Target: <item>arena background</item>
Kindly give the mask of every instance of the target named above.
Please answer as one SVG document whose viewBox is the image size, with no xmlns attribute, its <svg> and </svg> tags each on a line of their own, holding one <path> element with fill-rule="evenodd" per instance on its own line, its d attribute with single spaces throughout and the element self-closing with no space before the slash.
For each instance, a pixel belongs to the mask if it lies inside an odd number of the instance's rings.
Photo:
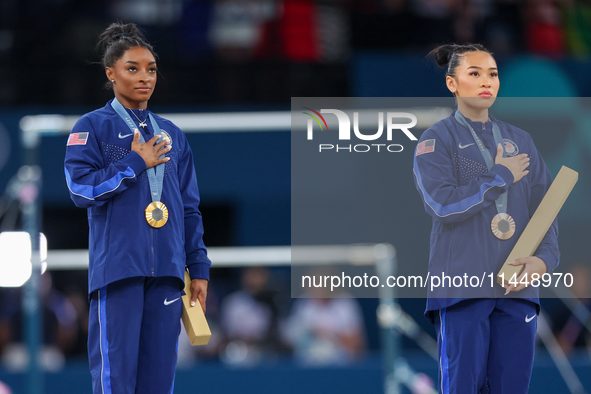
<svg viewBox="0 0 591 394">
<path fill-rule="evenodd" d="M 495 52 L 501 74 L 501 96 L 530 97 L 591 97 L 591 5 L 586 1 L 460 1 L 382 0 L 317 1 L 297 0 L 144 1 L 2 0 L 0 12 L 0 193 L 23 163 L 19 138 L 19 119 L 28 114 L 82 114 L 104 105 L 113 95 L 102 87 L 105 80 L 94 45 L 98 35 L 112 20 L 134 21 L 145 31 L 159 56 L 160 79 L 149 108 L 156 113 L 289 110 L 291 97 L 447 97 L 443 74 L 424 55 L 437 44 L 455 41 L 479 41 Z M 225 298 L 241 288 L 242 269 L 213 268 L 208 313 L 218 338 L 215 346 L 193 353 L 178 367 L 176 393 L 377 392 L 383 391 L 383 372 L 375 299 L 358 299 L 363 319 L 364 346 L 354 361 L 320 366 L 298 363 L 293 347 L 281 340 L 280 325 L 290 316 L 293 302 L 289 297 L 289 268 L 270 268 L 262 302 L 272 310 L 274 324 L 267 338 L 255 342 L 259 356 L 236 361 L 227 346 L 233 342 L 220 323 Z M 194 153 L 208 246 L 290 245 L 290 133 L 289 132 L 197 133 L 188 136 Z M 62 271 L 53 273 L 53 291 L 66 297 L 77 313 L 69 339 L 58 338 L 63 329 L 59 318 L 46 318 L 46 343 L 55 345 L 65 357 L 65 365 L 45 375 L 45 393 L 91 393 L 85 350 L 84 304 L 87 271 Z M 43 171 L 42 227 L 51 249 L 87 249 L 86 211 L 73 206 L 62 174 L 66 137 L 44 137 L 38 152 Z M 26 393 L 26 372 L 15 370 L 7 349 L 19 339 L 19 289 L 0 289 L 0 379 L 16 393 Z M 579 327 L 571 339 L 563 330 L 571 318 L 560 300 L 544 300 L 556 335 L 586 388 L 591 387 L 588 333 Z M 560 219 L 563 264 L 589 265 L 591 212 L 588 208 Z M 588 196 L 591 167 L 591 140 L 563 151 L 568 137 L 557 133 L 534 137 L 545 159 L 557 160 L 556 153 L 579 156 L 581 179 L 579 196 Z M 372 242 L 390 242 L 397 247 L 400 260 L 429 258 L 423 241 L 431 226 L 427 215 L 422 216 L 407 230 Z M 569 391 L 543 346 L 537 349 L 531 393 L 560 393 Z M 403 353 L 413 368 L 436 381 L 437 365 L 413 340 L 402 338 Z M 424 299 L 399 300 L 402 307 L 431 336 L 434 330 L 422 316 Z M 396 198 L 412 202 L 407 215 L 421 211 L 416 189 L 402 189 Z M 19 215 L 3 215 L 0 231 L 21 229 Z"/>
</svg>

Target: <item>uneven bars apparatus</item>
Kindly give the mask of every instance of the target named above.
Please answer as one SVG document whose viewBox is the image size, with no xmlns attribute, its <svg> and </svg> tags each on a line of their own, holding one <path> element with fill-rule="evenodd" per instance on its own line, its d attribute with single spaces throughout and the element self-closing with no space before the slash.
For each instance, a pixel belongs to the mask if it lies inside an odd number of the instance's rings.
<svg viewBox="0 0 591 394">
<path fill-rule="evenodd" d="M 216 267 L 276 266 L 307 265 L 333 265 L 345 263 L 358 266 L 375 266 L 381 281 L 396 272 L 396 250 L 391 244 L 355 244 L 351 245 L 279 246 L 240 247 L 208 247 L 208 254 Z M 412 388 L 417 375 L 401 356 L 399 347 L 400 333 L 408 334 L 400 325 L 404 323 L 406 328 L 417 324 L 402 312 L 395 299 L 395 289 L 391 287 L 379 288 L 379 305 L 376 312 L 381 334 L 385 372 L 384 389 L 386 394 L 399 394 L 403 385 Z M 54 250 L 48 252 L 47 269 L 55 270 L 88 269 L 88 250 Z M 419 343 L 425 351 L 433 356 L 433 344 L 419 338 Z"/>
</svg>

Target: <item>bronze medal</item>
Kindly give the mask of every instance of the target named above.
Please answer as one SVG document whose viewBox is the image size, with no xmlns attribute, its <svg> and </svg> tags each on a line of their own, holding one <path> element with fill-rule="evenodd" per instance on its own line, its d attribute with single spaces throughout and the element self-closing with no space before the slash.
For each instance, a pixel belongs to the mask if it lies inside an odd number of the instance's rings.
<svg viewBox="0 0 591 394">
<path fill-rule="evenodd" d="M 505 240 L 510 239 L 514 235 L 516 226 L 513 218 L 509 215 L 505 213 L 498 213 L 493 219 L 491 223 L 491 229 L 493 233 L 498 239 Z"/>
<path fill-rule="evenodd" d="M 155 228 L 159 228 L 165 225 L 168 219 L 168 210 L 166 206 L 162 202 L 158 201 L 154 201 L 147 206 L 145 210 L 145 216 L 147 221 L 149 225 Z"/>
</svg>

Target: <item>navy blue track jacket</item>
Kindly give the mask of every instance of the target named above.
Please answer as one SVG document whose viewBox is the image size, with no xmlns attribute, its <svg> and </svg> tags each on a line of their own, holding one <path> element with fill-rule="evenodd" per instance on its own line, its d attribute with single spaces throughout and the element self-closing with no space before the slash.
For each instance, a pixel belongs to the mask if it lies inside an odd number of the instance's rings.
<svg viewBox="0 0 591 394">
<path fill-rule="evenodd" d="M 438 122 L 424 132 L 415 151 L 413 167 L 415 184 L 422 198 L 426 212 L 432 217 L 429 269 L 430 275 L 469 276 L 479 276 L 493 274 L 494 286 L 487 275 L 484 285 L 475 292 L 464 287 L 440 288 L 429 289 L 426 314 L 430 318 L 430 312 L 452 305 L 465 298 L 484 297 L 503 297 L 505 289 L 496 283 L 496 275 L 507 258 L 551 184 L 552 180 L 548 170 L 530 135 L 521 129 L 497 120 L 508 156 L 526 153 L 530 158 L 529 173 L 516 183 L 508 167 L 495 164 L 489 172 L 482 155 L 469 130 L 457 122 L 453 112 L 449 117 Z M 516 223 L 516 233 L 508 240 L 498 240 L 491 231 L 491 222 L 496 213 L 495 200 L 508 189 L 508 202 L 507 213 L 513 217 Z M 545 261 L 549 272 L 557 267 L 560 257 L 557 240 L 558 228 L 556 219 L 534 255 Z M 497 151 L 492 132 L 492 122 L 474 122 L 467 120 L 495 159 Z M 530 286 L 519 292 L 506 296 L 524 298 L 539 304 L 537 288 Z"/>
<path fill-rule="evenodd" d="M 71 132 L 65 156 L 65 175 L 71 198 L 78 207 L 88 208 L 89 236 L 89 293 L 120 279 L 140 276 L 149 277 L 172 276 L 184 280 L 185 265 L 189 268 L 191 278 L 209 279 L 210 262 L 202 239 L 203 231 L 202 217 L 198 207 L 200 199 L 191 149 L 184 133 L 170 121 L 153 114 L 161 130 L 172 139 L 172 149 L 165 155 L 171 158 L 165 165 L 165 170 L 161 201 L 168 207 L 168 222 L 162 228 L 152 228 L 145 219 L 145 208 L 152 202 L 145 163 L 141 156 L 131 150 L 133 134 L 125 122 L 115 111 L 109 101 L 105 107 L 86 114 L 79 119 Z M 148 120 L 148 131 L 139 128 L 147 142 L 154 134 Z M 142 111 L 142 118 L 147 116 L 148 110 L 134 110 L 136 115 Z M 134 121 L 136 117 L 127 109 Z"/>
</svg>

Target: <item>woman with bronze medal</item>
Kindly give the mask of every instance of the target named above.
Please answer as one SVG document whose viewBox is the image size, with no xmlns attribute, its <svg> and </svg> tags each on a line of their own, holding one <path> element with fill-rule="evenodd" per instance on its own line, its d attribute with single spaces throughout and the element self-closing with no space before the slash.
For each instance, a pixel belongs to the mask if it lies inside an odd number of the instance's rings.
<svg viewBox="0 0 591 394">
<path fill-rule="evenodd" d="M 493 117 L 489 111 L 499 93 L 500 81 L 496 61 L 487 49 L 478 44 L 458 45 L 442 45 L 431 52 L 438 65 L 446 69 L 446 86 L 456 99 L 457 109 L 448 117 L 433 125 L 422 134 L 414 155 L 413 169 L 415 182 L 426 211 L 432 218 L 429 273 L 441 277 L 493 277 L 500 269 L 552 182 L 549 172 L 531 137 L 527 132 Z M 475 290 L 462 285 L 455 287 L 450 280 L 440 288 L 429 289 L 425 314 L 436 326 L 439 351 L 439 389 L 441 393 L 527 393 L 532 371 L 539 304 L 537 287 L 527 285 L 521 279 L 543 274 L 557 267 L 560 256 L 557 240 L 558 229 L 555 221 L 534 256 L 514 260 L 511 264 L 524 266 L 523 272 L 516 282 L 503 288 L 492 281 Z"/>
<path fill-rule="evenodd" d="M 205 310 L 210 265 L 203 239 L 203 226 L 199 207 L 199 193 L 191 149 L 183 132 L 170 121 L 152 113 L 147 105 L 157 82 L 157 57 L 152 47 L 134 24 L 114 23 L 101 34 L 99 44 L 109 87 L 114 93 L 114 98 L 102 108 L 86 114 L 76 123 L 68 139 L 65 162 L 65 177 L 72 199 L 78 207 L 88 208 L 89 234 L 89 294 L 90 302 L 88 352 L 94 393 L 169 393 L 173 391 L 181 313 L 184 273 L 187 268 L 191 278 L 191 305 L 195 307 L 197 300 Z"/>
</svg>

